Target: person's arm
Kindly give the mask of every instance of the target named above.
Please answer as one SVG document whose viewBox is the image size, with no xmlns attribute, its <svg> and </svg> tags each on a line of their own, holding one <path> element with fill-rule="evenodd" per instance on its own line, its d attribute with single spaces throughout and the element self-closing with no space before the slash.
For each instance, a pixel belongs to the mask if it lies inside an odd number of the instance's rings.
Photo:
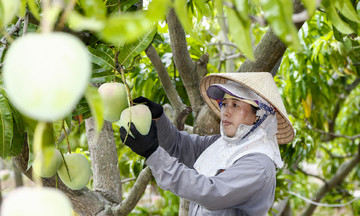
<svg viewBox="0 0 360 216">
<path fill-rule="evenodd" d="M 242 204 L 247 201 L 253 196 L 260 195 L 266 186 L 275 188 L 275 168 L 272 162 L 266 155 L 260 154 L 247 155 L 237 161 L 229 168 L 217 176 L 211 177 L 207 177 L 198 173 L 194 169 L 190 169 L 176 160 L 160 147 L 146 160 L 146 164 L 150 167 L 158 185 L 163 189 L 171 191 L 178 196 L 194 202 L 210 210 L 217 210 L 231 207 Z M 266 205 L 265 209 L 270 206 L 261 194 L 258 205 Z M 274 194 L 265 193 L 265 196 L 270 196 Z M 274 201 L 270 197 L 270 202 Z M 264 203 L 261 203 L 262 198 Z"/>
<path fill-rule="evenodd" d="M 208 136 L 201 136 L 193 134 L 191 135 L 186 132 L 182 131 L 178 131 L 177 129 L 167 117 L 163 111 L 163 107 L 159 104 L 152 101 L 147 98 L 140 96 L 132 101 L 137 104 L 141 103 L 147 106 L 150 110 L 152 115 L 152 119 L 155 120 L 157 128 L 157 136 L 159 145 L 163 147 L 170 155 L 178 158 L 180 162 L 185 164 L 191 168 L 200 154 L 211 144 L 217 139 L 218 139 L 220 135 Z"/>
<path fill-rule="evenodd" d="M 177 129 L 167 117 L 165 113 L 156 121 L 157 130 L 157 134 L 159 145 L 165 149 L 170 155 L 179 159 L 179 161 L 185 164 L 191 168 L 200 154 L 210 145 L 220 137 L 220 135 L 205 136 L 201 136 L 194 134 L 189 134 L 184 131 L 178 131 Z"/>
</svg>

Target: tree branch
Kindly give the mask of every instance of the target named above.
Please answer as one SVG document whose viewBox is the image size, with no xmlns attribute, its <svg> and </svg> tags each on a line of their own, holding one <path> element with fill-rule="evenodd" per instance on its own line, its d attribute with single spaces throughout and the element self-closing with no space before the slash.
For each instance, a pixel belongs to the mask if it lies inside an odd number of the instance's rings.
<svg viewBox="0 0 360 216">
<path fill-rule="evenodd" d="M 353 158 L 348 160 L 341 164 L 334 176 L 325 184 L 318 190 L 313 201 L 318 202 L 324 197 L 326 193 L 336 186 L 341 183 L 357 164 L 360 162 L 359 150 L 359 148 L 357 153 Z M 309 216 L 313 213 L 317 206 L 313 204 L 310 204 L 306 209 L 302 215 L 303 216 Z"/>
<path fill-rule="evenodd" d="M 108 122 L 104 121 L 104 127 L 98 135 L 95 128 L 95 122 L 93 116 L 85 120 L 86 133 L 88 141 L 88 145 L 91 159 L 92 163 L 91 162 L 93 173 L 93 190 L 100 193 L 109 200 L 115 203 L 120 203 L 122 199 L 122 193 L 121 180 L 119 170 L 117 166 L 118 164 L 118 159 L 114 135 L 113 132 L 112 124 Z"/>
<path fill-rule="evenodd" d="M 151 171 L 149 167 L 147 167 L 141 171 L 135 183 L 126 199 L 124 200 L 118 205 L 112 208 L 112 211 L 114 215 L 124 216 L 128 215 L 138 202 L 143 194 L 146 188 L 152 177 L 152 175 Z"/>
<path fill-rule="evenodd" d="M 321 182 L 322 180 L 324 184 L 327 184 L 327 181 L 323 178 L 317 175 L 312 174 L 307 172 L 298 166 L 298 164 L 296 164 L 296 169 L 303 173 L 304 174 L 308 176 L 310 176 L 321 180 Z"/>
<path fill-rule="evenodd" d="M 191 104 L 193 110 L 196 118 L 196 116 L 200 110 L 202 104 L 204 103 L 200 96 L 200 92 L 199 87 L 200 79 L 199 74 L 197 71 L 197 67 L 196 63 L 190 57 L 190 55 L 187 49 L 187 44 L 184 30 L 181 25 L 173 9 L 170 10 L 167 16 L 167 20 L 169 28 L 170 43 L 172 50 L 174 62 L 183 82 Z"/>
<path fill-rule="evenodd" d="M 180 112 L 186 108 L 186 106 L 182 101 L 178 93 L 173 85 L 167 70 L 163 64 L 160 57 L 157 52 L 153 45 L 149 45 L 146 49 L 145 52 L 148 57 L 153 65 L 158 74 L 160 80 L 167 96 L 170 102 L 172 107 L 177 111 L 175 112 Z"/>
<path fill-rule="evenodd" d="M 283 55 L 287 47 L 285 45 L 273 32 L 270 28 L 263 37 L 255 49 L 254 53 L 255 59 L 254 61 L 247 60 L 235 71 L 240 72 L 270 72 L 279 60 Z M 294 13 L 302 12 L 304 9 L 300 0 L 295 0 L 293 4 L 294 8 Z M 295 24 L 299 30 L 301 28 L 304 22 L 299 23 Z"/>
<path fill-rule="evenodd" d="M 50 178 L 43 178 L 42 180 L 43 186 L 57 188 L 66 194 L 70 199 L 73 204 L 74 211 L 75 211 L 81 215 L 94 215 L 94 213 L 99 213 L 104 211 L 106 205 L 111 205 L 111 203 L 104 198 L 99 194 L 92 192 L 87 188 L 84 188 L 80 190 L 72 190 L 63 184 L 59 179 L 56 181 L 55 177 Z M 13 158 L 14 163 L 19 170 L 26 176 L 31 180 L 33 180 L 32 175 L 32 168 L 27 169 L 29 157 L 29 149 L 27 140 L 25 140 L 22 148 L 22 152 L 17 156 Z"/>
</svg>

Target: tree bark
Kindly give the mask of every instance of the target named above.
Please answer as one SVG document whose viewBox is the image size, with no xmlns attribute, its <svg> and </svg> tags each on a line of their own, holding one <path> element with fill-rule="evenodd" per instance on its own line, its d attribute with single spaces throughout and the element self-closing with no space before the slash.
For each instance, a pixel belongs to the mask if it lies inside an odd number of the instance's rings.
<svg viewBox="0 0 360 216">
<path fill-rule="evenodd" d="M 92 192 L 87 188 L 84 188 L 80 190 L 72 190 L 63 184 L 59 178 L 51 177 L 53 178 L 43 178 L 42 181 L 43 186 L 50 187 L 56 187 L 67 195 L 71 201 L 74 209 L 78 214 L 86 216 L 91 215 L 105 215 L 101 213 L 105 210 L 104 206 L 112 204 L 99 194 Z M 29 150 L 28 145 L 26 142 L 23 146 L 22 151 L 19 155 L 13 158 L 14 163 L 21 172 L 25 174 L 28 178 L 32 180 L 32 168 L 28 169 L 27 168 L 28 161 L 29 157 Z"/>
<path fill-rule="evenodd" d="M 313 201 L 318 202 L 324 197 L 326 193 L 336 186 L 340 184 L 352 170 L 355 166 L 357 166 L 360 161 L 360 153 L 359 148 L 357 153 L 353 158 L 348 160 L 341 164 L 341 165 L 333 177 L 318 190 Z M 317 206 L 313 204 L 310 204 L 302 214 L 302 216 L 308 216 L 312 215 L 315 210 Z"/>
<path fill-rule="evenodd" d="M 86 132 L 91 161 L 92 168 L 93 172 L 93 190 L 98 192 L 108 199 L 110 201 L 116 203 L 120 203 L 122 199 L 122 193 L 120 173 L 118 167 L 118 159 L 117 152 L 114 135 L 113 131 L 112 124 L 106 121 L 104 123 L 104 127 L 98 135 L 96 132 L 94 119 L 95 118 L 91 117 L 85 120 Z"/>
<path fill-rule="evenodd" d="M 247 60 L 235 71 L 239 72 L 270 72 L 283 55 L 287 47 L 273 32 L 270 28 L 263 37 L 255 49 L 254 53 L 255 61 Z M 294 9 L 294 13 L 298 13 L 304 10 L 304 8 L 300 0 L 294 0 L 293 5 Z M 294 23 L 299 30 L 305 22 L 301 22 L 299 23 Z"/>
<path fill-rule="evenodd" d="M 185 32 L 180 23 L 173 9 L 170 10 L 167 16 L 167 20 L 169 28 L 170 43 L 172 50 L 175 65 L 180 75 L 188 95 L 195 118 L 200 110 L 203 103 L 204 103 L 201 97 L 199 88 L 200 78 L 198 70 L 201 68 L 206 70 L 206 64 L 198 64 L 192 60 L 189 53 L 187 49 L 187 45 Z"/>
</svg>

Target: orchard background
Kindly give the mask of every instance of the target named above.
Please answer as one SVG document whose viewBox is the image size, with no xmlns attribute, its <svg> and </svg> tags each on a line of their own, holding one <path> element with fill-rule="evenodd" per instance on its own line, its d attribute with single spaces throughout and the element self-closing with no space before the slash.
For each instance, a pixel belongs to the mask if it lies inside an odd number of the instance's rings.
<svg viewBox="0 0 360 216">
<path fill-rule="evenodd" d="M 207 74 L 223 72 L 267 71 L 272 73 L 282 95 L 289 116 L 296 131 L 296 137 L 292 143 L 279 146 L 287 167 L 277 173 L 276 201 L 269 215 L 360 215 L 359 167 L 360 155 L 360 42 L 360 5 L 358 0 L 186 0 L 155 0 L 149 1 L 127 0 L 1 0 L 0 4 L 1 38 L 0 57 L 2 70 L 7 51 L 14 40 L 30 32 L 42 32 L 45 25 L 52 31 L 62 31 L 80 38 L 91 56 L 92 72 L 89 88 L 72 112 L 65 118 L 53 122 L 57 145 L 62 153 L 73 152 L 84 154 L 92 164 L 92 177 L 87 187 L 80 190 L 70 190 L 56 177 L 42 179 L 42 186 L 57 187 L 71 199 L 75 215 L 187 215 L 187 202 L 157 187 L 148 168 L 144 167 L 144 160 L 130 151 L 120 142 L 118 122 L 110 123 L 102 120 L 101 100 L 94 88 L 105 82 L 122 82 L 128 85 L 132 98 L 143 96 L 163 105 L 167 114 L 179 129 L 202 135 L 217 133 L 219 120 L 208 110 L 199 93 L 199 80 Z M 0 93 L 0 115 L 1 198 L 22 184 L 33 186 L 31 169 L 32 157 L 31 151 L 34 128 L 37 122 L 28 118 L 15 109 L 7 98 L 6 88 L 2 85 Z M 10 9 L 6 3 L 11 1 L 15 6 Z M 96 128 L 103 128 L 99 134 Z M 19 65 L 24 60 L 18 59 Z"/>
</svg>

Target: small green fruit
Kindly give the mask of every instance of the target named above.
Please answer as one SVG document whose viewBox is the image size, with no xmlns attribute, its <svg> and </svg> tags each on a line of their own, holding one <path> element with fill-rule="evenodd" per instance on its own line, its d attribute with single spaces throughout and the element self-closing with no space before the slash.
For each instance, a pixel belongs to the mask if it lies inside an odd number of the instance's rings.
<svg viewBox="0 0 360 216">
<path fill-rule="evenodd" d="M 5 198 L 1 206 L 1 216 L 20 216 L 24 215 L 29 216 L 72 216 L 72 206 L 71 202 L 67 196 L 62 192 L 53 188 L 37 187 L 33 188 L 27 187 L 20 187 L 10 192 Z M 18 205 L 21 204 L 21 206 Z"/>
<path fill-rule="evenodd" d="M 98 89 L 98 91 L 102 99 L 104 106 L 104 119 L 110 122 L 115 122 L 119 120 L 120 118 L 121 113 L 128 105 L 126 89 L 125 85 L 121 83 L 103 83 Z"/>
<path fill-rule="evenodd" d="M 45 148 L 45 149 L 37 154 L 32 165 L 34 173 L 44 178 L 49 178 L 55 175 L 57 171 L 60 167 L 62 163 L 62 158 L 61 154 L 59 150 L 55 148 Z"/>
<path fill-rule="evenodd" d="M 148 134 L 150 129 L 152 118 L 151 112 L 147 106 L 142 104 L 141 104 L 126 108 L 121 114 L 120 121 L 120 127 L 123 126 L 127 131 L 128 129 L 128 125 L 130 121 L 133 122 L 137 130 L 143 135 L 144 135 Z M 132 135 L 131 133 L 130 131 L 130 135 Z"/>
<path fill-rule="evenodd" d="M 92 174 L 90 164 L 84 155 L 83 155 L 79 153 L 71 153 L 73 154 L 68 154 L 64 155 L 64 160 L 65 158 L 66 166 L 64 162 L 58 170 L 58 174 L 63 183 L 68 187 L 73 190 L 79 190 L 85 187 L 88 183 Z M 67 164 L 67 169 L 66 167 Z M 67 170 L 68 167 L 68 172 Z"/>
<path fill-rule="evenodd" d="M 83 95 L 87 87 L 91 74 L 91 64 L 89 54 L 82 41 L 70 34 L 58 32 L 54 32 L 46 34 L 34 33 L 29 33 L 24 36 L 17 39 L 12 43 L 6 55 L 3 70 L 3 75 L 5 87 L 9 98 L 16 108 L 25 115 L 39 121 L 51 121 L 63 118 L 71 112 Z"/>
</svg>

